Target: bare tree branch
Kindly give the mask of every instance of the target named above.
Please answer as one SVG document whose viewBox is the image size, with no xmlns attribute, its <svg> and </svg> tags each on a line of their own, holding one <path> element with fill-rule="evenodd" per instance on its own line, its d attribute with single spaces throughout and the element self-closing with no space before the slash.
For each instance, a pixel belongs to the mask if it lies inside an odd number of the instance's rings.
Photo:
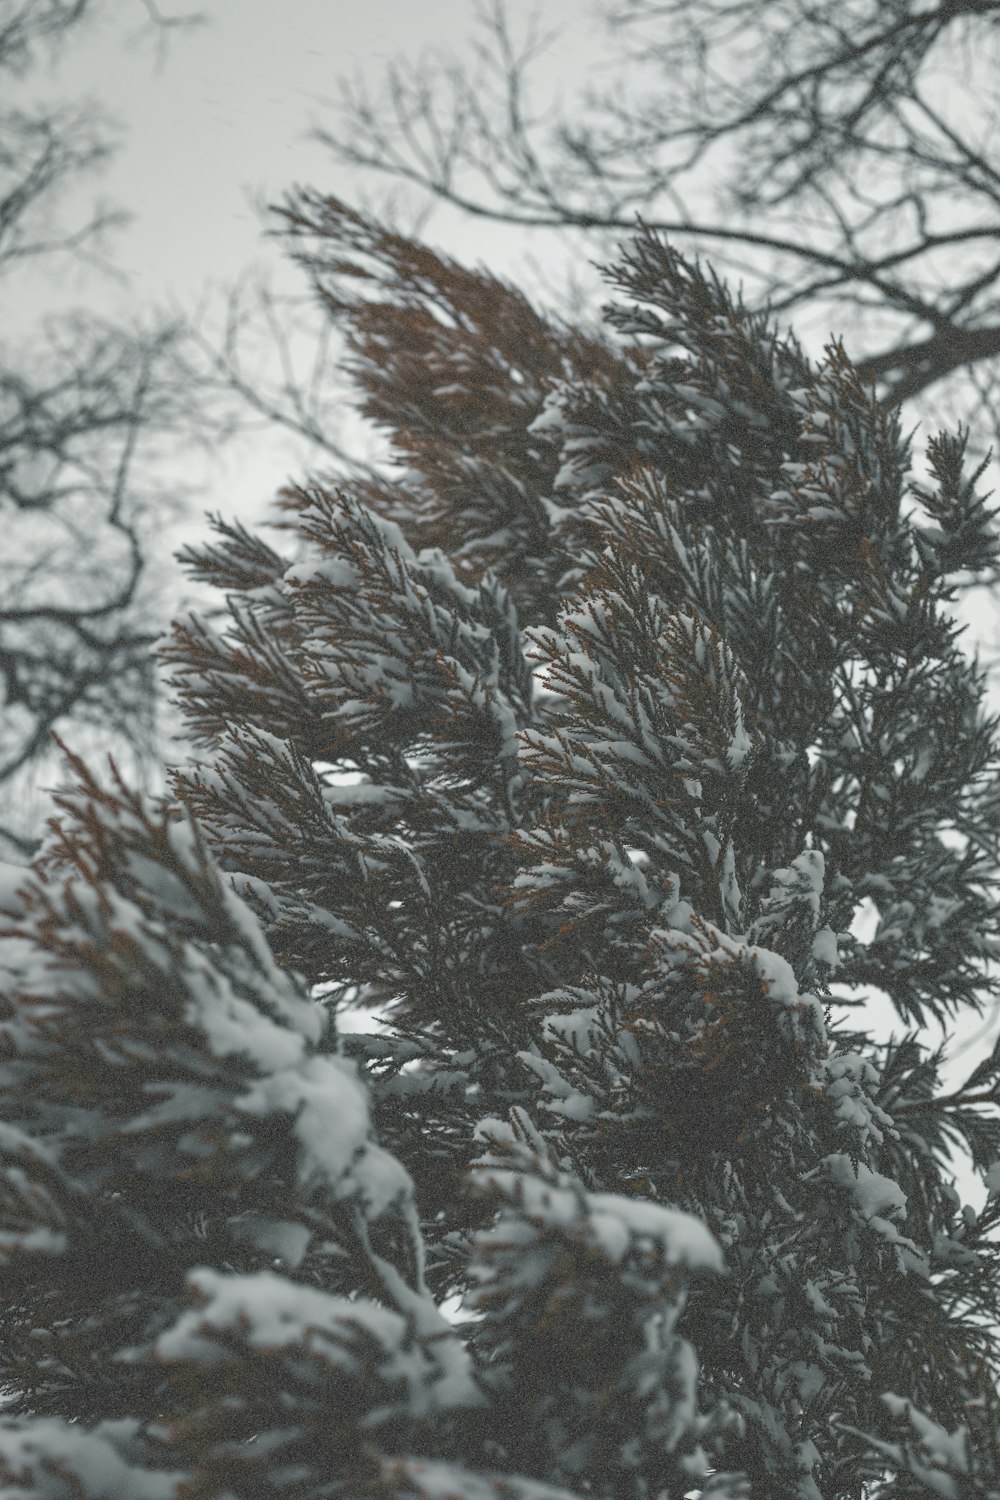
<svg viewBox="0 0 1000 1500">
<path fill-rule="evenodd" d="M 847 329 L 849 353 L 893 404 L 911 400 L 1000 353 L 1000 172 L 992 145 L 1000 115 L 1000 4 L 993 0 L 607 0 L 602 6 L 612 82 L 585 79 L 573 101 L 542 112 L 534 103 L 538 57 L 553 41 L 533 31 L 517 43 L 504 0 L 479 6 L 479 31 L 465 60 L 451 53 L 391 64 L 382 89 L 342 79 L 334 119 L 315 132 L 338 160 L 408 186 L 420 204 L 445 203 L 484 221 L 594 235 L 632 232 L 637 219 L 717 259 L 738 250 L 749 302 Z"/>
<path fill-rule="evenodd" d="M 245 278 L 229 290 L 220 327 L 210 325 L 207 308 L 187 323 L 184 338 L 173 351 L 178 382 L 198 389 L 203 411 L 211 408 L 213 428 L 230 433 L 252 427 L 283 431 L 306 446 L 309 461 L 333 462 L 342 473 L 371 478 L 376 468 L 360 457 L 343 430 L 349 384 L 337 364 L 343 351 L 338 333 L 328 319 L 317 316 L 316 298 L 278 294 L 263 275 Z"/>
<path fill-rule="evenodd" d="M 120 328 L 76 312 L 50 321 L 30 338 L 0 342 L 0 516 L 5 530 L 0 577 L 0 839 L 16 859 L 30 852 L 36 832 L 25 809 L 54 732 L 98 731 L 108 745 L 127 746 L 140 756 L 154 755 L 156 686 L 151 649 L 159 631 L 154 584 L 162 566 L 151 543 L 154 508 L 162 521 L 165 502 L 141 475 L 152 467 L 160 439 L 183 430 L 188 442 L 200 440 L 205 418 L 171 360 L 179 329 L 171 322 Z M 120 211 L 99 204 L 78 223 L 64 223 L 58 211 L 60 194 L 103 166 L 115 146 L 115 131 L 98 107 L 90 104 L 56 107 L 18 104 L 17 87 L 44 53 L 67 44 L 101 8 L 102 0 L 22 0 L 0 7 L 0 274 L 10 283 L 22 267 L 61 254 L 115 273 L 104 246 L 108 233 L 124 220 Z M 198 18 L 170 14 L 140 0 L 136 10 L 158 39 Z"/>
</svg>

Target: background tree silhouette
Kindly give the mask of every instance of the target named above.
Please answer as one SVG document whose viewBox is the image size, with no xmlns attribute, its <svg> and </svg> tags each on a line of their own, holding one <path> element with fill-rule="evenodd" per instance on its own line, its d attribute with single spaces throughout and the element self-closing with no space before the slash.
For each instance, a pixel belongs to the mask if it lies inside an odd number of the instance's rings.
<svg viewBox="0 0 1000 1500">
<path fill-rule="evenodd" d="M 593 17 L 606 31 L 608 62 L 547 113 L 533 104 L 535 74 L 559 63 L 554 34 L 514 26 L 506 0 L 484 0 L 477 40 L 463 53 L 395 60 L 378 88 L 361 79 L 342 80 L 338 111 L 317 133 L 340 161 L 385 175 L 424 216 L 436 202 L 483 220 L 577 233 L 605 254 L 611 237 L 633 229 L 636 216 L 742 281 L 749 304 L 772 309 L 821 341 L 840 330 L 862 379 L 876 383 L 882 398 L 922 415 L 924 394 L 971 423 L 977 446 L 994 440 L 1000 367 L 1000 4 L 985 0 L 598 0 Z"/>
<path fill-rule="evenodd" d="M 55 315 L 30 331 L 9 321 L 0 340 L 0 512 L 5 532 L 0 589 L 0 856 L 20 858 L 32 850 L 38 831 L 37 782 L 55 763 L 49 747 L 52 731 L 110 744 L 137 764 L 157 759 L 156 682 L 152 651 L 165 614 L 156 590 L 164 572 L 152 538 L 162 528 L 169 501 L 152 479 L 152 463 L 163 440 L 196 442 L 204 424 L 169 356 L 180 336 L 179 324 L 149 317 L 118 325 L 84 310 Z M 27 101 L 26 85 L 35 78 L 46 51 L 72 45 L 73 36 L 104 9 L 99 0 L 5 0 L 0 6 L 0 287 L 13 308 L 19 276 L 42 269 L 55 277 L 71 260 L 109 271 L 108 238 L 123 215 L 100 203 L 78 221 L 64 213 L 62 199 L 109 157 L 114 129 L 93 103 L 56 106 Z M 135 8 L 136 19 L 160 49 L 170 31 L 198 20 L 162 11 L 150 1 Z"/>
</svg>

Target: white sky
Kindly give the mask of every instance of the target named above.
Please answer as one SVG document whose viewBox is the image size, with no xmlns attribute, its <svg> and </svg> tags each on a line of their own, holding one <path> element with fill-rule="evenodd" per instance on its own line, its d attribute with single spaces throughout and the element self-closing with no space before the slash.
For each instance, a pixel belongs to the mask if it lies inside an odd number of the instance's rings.
<svg viewBox="0 0 1000 1500">
<path fill-rule="evenodd" d="M 127 129 L 124 145 L 105 180 L 110 194 L 136 213 L 137 221 L 119 246 L 118 260 L 130 271 L 136 293 L 148 297 L 169 291 L 186 296 L 209 276 L 232 277 L 257 251 L 258 223 L 247 201 L 247 192 L 275 198 L 296 181 L 347 195 L 358 186 L 307 138 L 310 125 L 324 119 L 323 100 L 334 97 L 338 77 L 359 70 L 377 82 L 385 62 L 395 55 L 417 56 L 422 49 L 452 45 L 460 52 L 477 19 L 474 0 L 364 0 L 160 0 L 165 14 L 200 7 L 209 23 L 192 31 L 175 31 L 159 68 L 139 0 L 112 0 L 83 37 L 77 32 L 53 71 L 53 91 L 66 98 L 88 94 L 100 99 Z M 545 0 L 544 15 L 569 29 L 559 48 L 560 64 L 595 55 L 573 0 Z M 480 256 L 496 246 L 496 234 L 485 227 L 453 226 L 448 238 L 455 253 Z M 511 11 L 528 19 L 535 8 L 515 0 Z"/>
<path fill-rule="evenodd" d="M 333 121 L 333 111 L 323 103 L 335 97 L 338 78 L 358 71 L 377 83 L 392 56 L 419 57 L 422 50 L 448 47 L 467 55 L 467 41 L 477 32 L 475 0 L 268 0 L 202 0 L 206 26 L 173 32 L 161 67 L 138 0 L 112 0 L 83 37 L 78 31 L 51 72 L 39 68 L 32 76 L 32 90 L 66 98 L 92 95 L 124 124 L 123 146 L 100 184 L 107 195 L 135 213 L 135 223 L 116 241 L 114 260 L 130 275 L 129 295 L 151 301 L 173 296 L 188 302 L 211 277 L 228 282 L 261 253 L 260 222 L 249 199 L 276 200 L 295 183 L 327 190 L 356 202 L 367 192 L 377 196 L 382 182 L 338 168 L 324 149 L 308 138 L 311 125 Z M 550 73 L 553 96 L 600 56 L 580 0 L 541 0 L 544 25 L 563 28 Z M 458 257 L 512 267 L 529 236 L 441 214 L 432 233 Z M 538 6 L 513 0 L 509 11 L 527 25 Z M 165 14 L 199 6 L 199 0 L 160 0 Z M 52 300 L 52 283 L 35 293 L 39 302 Z"/>
<path fill-rule="evenodd" d="M 329 105 L 341 76 L 361 72 L 377 85 L 390 58 L 445 46 L 461 53 L 476 30 L 477 7 L 473 0 L 159 0 L 165 16 L 201 10 L 207 25 L 172 31 L 161 59 L 140 0 L 109 0 L 85 29 L 77 29 L 53 65 L 35 67 L 24 90 L 27 96 L 71 100 L 92 96 L 122 125 L 121 148 L 101 177 L 85 180 L 63 211 L 83 213 L 96 194 L 131 212 L 134 220 L 110 242 L 110 258 L 127 279 L 116 283 L 85 267 L 21 268 L 15 326 L 29 330 L 39 315 L 75 304 L 111 314 L 158 307 L 192 313 L 200 303 L 220 311 L 225 290 L 253 266 L 267 265 L 286 291 L 306 290 L 304 278 L 263 235 L 259 205 L 277 201 L 295 184 L 332 192 L 359 206 L 378 200 L 389 181 L 346 171 L 309 137 L 311 127 L 335 119 Z M 301 461 L 286 442 L 260 436 L 232 446 L 210 474 L 202 509 L 239 510 L 244 521 L 258 517 L 281 482 L 299 472 Z M 535 245 L 530 234 L 471 223 L 453 212 L 437 214 L 426 236 L 456 257 L 513 273 Z M 570 0 L 542 0 L 542 24 L 564 28 L 552 66 L 553 95 L 599 57 L 584 5 Z M 527 27 L 538 6 L 512 0 L 510 14 Z M 538 253 L 551 265 L 559 259 L 551 239 Z"/>
</svg>

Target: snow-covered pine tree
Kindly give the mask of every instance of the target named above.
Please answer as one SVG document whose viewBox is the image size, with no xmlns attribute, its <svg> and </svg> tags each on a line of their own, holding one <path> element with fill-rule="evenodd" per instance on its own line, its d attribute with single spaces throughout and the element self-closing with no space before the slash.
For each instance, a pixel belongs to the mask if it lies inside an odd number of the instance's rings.
<svg viewBox="0 0 1000 1500">
<path fill-rule="evenodd" d="M 833 344 L 817 367 L 705 273 L 645 232 L 607 273 L 617 294 L 603 339 L 551 325 L 504 283 L 456 266 L 327 199 L 301 195 L 287 217 L 322 297 L 346 330 L 367 413 L 388 431 L 398 463 L 391 478 L 350 489 L 309 485 L 283 495 L 287 556 L 233 524 L 187 561 L 228 594 L 228 626 L 179 625 L 169 654 L 198 755 L 175 779 L 176 806 L 155 810 L 78 772 L 60 837 L 12 913 L 4 1061 L 5 1371 L 20 1410 L 0 1427 L 5 1495 L 353 1498 L 675 1500 L 695 1489 L 715 1500 L 983 1499 L 1000 1494 L 997 1401 L 998 1055 L 947 1096 L 917 1028 L 929 1018 L 953 1026 L 981 1007 L 997 942 L 998 763 L 981 673 L 959 650 L 950 579 L 995 557 L 989 512 L 955 438 L 930 444 L 931 483 L 908 486 L 906 445 Z M 948 1152 L 964 1141 L 994 1196 L 980 1215 L 958 1203 Z M 907 1033 L 885 1046 L 866 1034 L 863 998 L 870 985 L 890 994 Z M 848 930 L 865 897 L 881 918 L 868 944 Z M 368 1032 L 337 1024 L 353 1006 L 380 1010 Z"/>
</svg>

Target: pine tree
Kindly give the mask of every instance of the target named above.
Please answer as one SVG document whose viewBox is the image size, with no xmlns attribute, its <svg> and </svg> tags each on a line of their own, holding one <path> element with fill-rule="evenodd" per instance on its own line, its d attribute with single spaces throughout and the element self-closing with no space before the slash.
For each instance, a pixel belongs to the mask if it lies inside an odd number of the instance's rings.
<svg viewBox="0 0 1000 1500">
<path fill-rule="evenodd" d="M 396 463 L 382 483 L 291 487 L 281 497 L 285 550 L 220 519 L 216 543 L 187 552 L 191 569 L 227 594 L 227 624 L 179 623 L 168 654 L 196 752 L 161 807 L 98 785 L 80 764 L 47 855 L 9 903 L 3 1133 L 4 1377 L 15 1396 L 0 1437 L 4 1493 L 24 1497 L 465 1497 L 780 1500 L 997 1496 L 997 1373 L 1000 1053 L 946 1096 L 922 1023 L 954 1025 L 983 1006 L 997 944 L 998 762 L 981 669 L 963 654 L 950 610 L 956 575 L 990 566 L 999 550 L 960 435 L 929 444 L 930 482 L 912 483 L 907 445 L 834 342 L 817 366 L 705 271 L 644 230 L 606 274 L 615 294 L 602 340 L 547 322 L 512 288 L 383 230 L 335 201 L 302 194 L 285 212 L 299 255 L 344 331 L 368 416 L 389 433 Z M 892 997 L 905 1032 L 883 1045 L 865 1031 L 864 987 L 876 984 Z M 966 1147 L 992 1196 L 979 1215 L 958 1201 L 950 1152 Z M 880 911 L 870 943 L 849 930 L 864 897 Z"/>
</svg>

